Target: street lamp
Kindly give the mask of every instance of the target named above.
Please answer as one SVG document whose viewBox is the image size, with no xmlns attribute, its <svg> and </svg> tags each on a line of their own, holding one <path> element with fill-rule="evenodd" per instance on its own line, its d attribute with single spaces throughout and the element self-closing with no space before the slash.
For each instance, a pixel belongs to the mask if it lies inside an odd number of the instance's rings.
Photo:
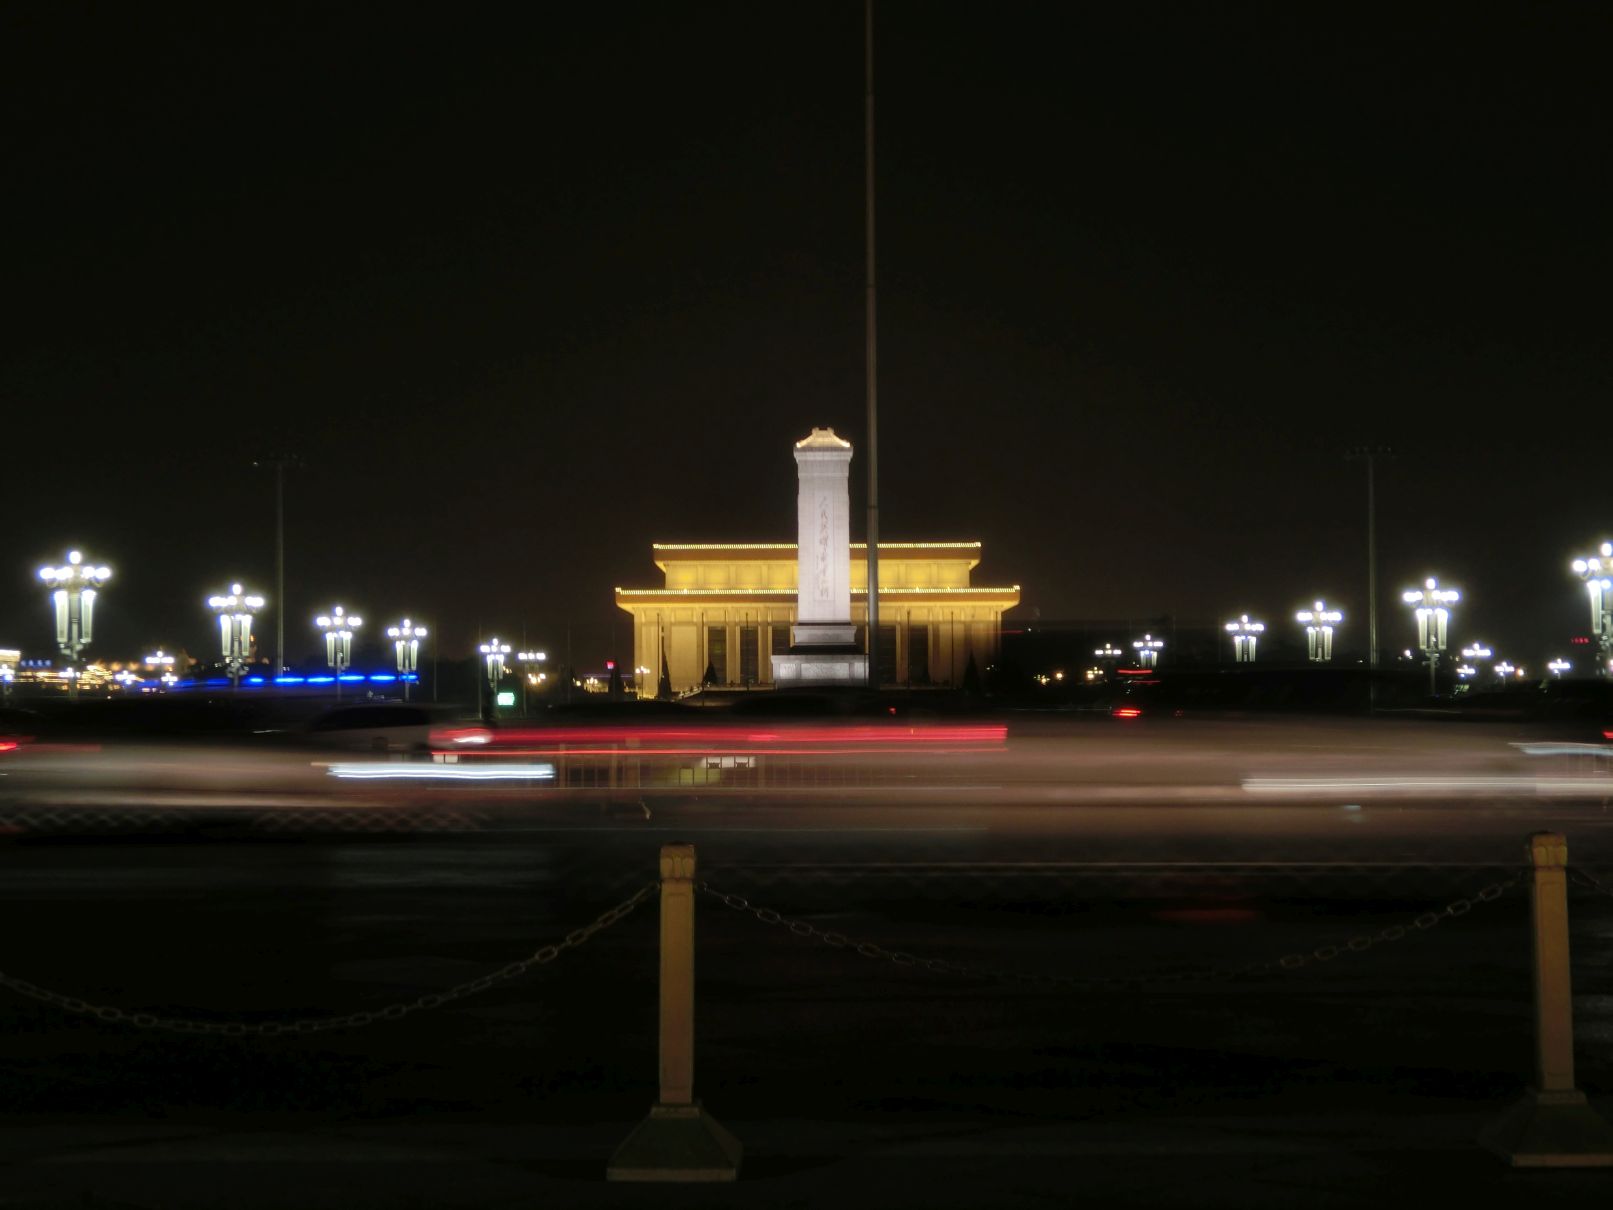
<svg viewBox="0 0 1613 1210">
<path fill-rule="evenodd" d="M 1225 630 L 1233 635 L 1235 663 L 1254 662 L 1258 637 L 1265 629 L 1265 623 L 1250 620 L 1247 614 L 1242 614 L 1240 618 L 1225 624 Z"/>
<path fill-rule="evenodd" d="M 487 642 L 480 644 L 479 651 L 484 655 L 488 684 L 488 718 L 492 717 L 496 702 L 497 684 L 503 673 L 505 658 L 511 651 L 511 646 L 494 637 Z"/>
<path fill-rule="evenodd" d="M 208 599 L 208 605 L 217 612 L 220 621 L 222 653 L 232 681 L 232 690 L 237 689 L 241 672 L 249 656 L 252 639 L 252 623 L 256 614 L 265 604 L 262 595 L 244 593 L 241 583 L 234 583 L 228 595 L 214 595 Z"/>
<path fill-rule="evenodd" d="M 1557 658 L 1548 662 L 1546 666 L 1548 670 L 1555 679 L 1560 679 L 1563 673 L 1570 671 L 1572 667 L 1571 662 L 1565 659 Z"/>
<path fill-rule="evenodd" d="M 1586 583 L 1590 604 L 1593 633 L 1597 640 L 1599 652 L 1599 674 L 1605 678 L 1613 674 L 1613 580 L 1608 577 L 1613 571 L 1613 543 L 1602 542 L 1597 555 L 1575 559 L 1570 567 Z"/>
<path fill-rule="evenodd" d="M 528 685 L 543 679 L 544 674 L 540 671 L 535 678 L 530 670 L 530 666 L 535 663 L 542 665 L 547 659 L 546 652 L 539 650 L 525 650 L 517 653 L 517 660 L 523 665 L 524 673 L 521 683 L 522 689 L 522 716 L 527 717 L 527 703 Z"/>
<path fill-rule="evenodd" d="M 403 685 L 404 701 L 409 701 L 411 677 L 417 678 L 419 641 L 427 635 L 427 627 L 415 626 L 409 618 L 404 618 L 400 623 L 387 629 L 387 636 L 394 640 L 396 670 Z"/>
<path fill-rule="evenodd" d="M 178 678 L 172 669 L 175 662 L 175 657 L 159 648 L 154 652 L 146 655 L 143 660 L 148 667 L 161 670 L 158 678 L 165 689 L 170 688 L 177 682 Z"/>
<path fill-rule="evenodd" d="M 1151 669 L 1157 666 L 1158 654 L 1165 644 L 1163 640 L 1154 638 L 1146 633 L 1141 639 L 1133 641 L 1132 646 L 1137 653 L 1136 658 L 1141 667 Z"/>
<path fill-rule="evenodd" d="M 1492 649 L 1476 641 L 1473 645 L 1463 648 L 1461 654 L 1464 659 L 1470 661 L 1480 661 L 1488 659 L 1493 655 Z"/>
<path fill-rule="evenodd" d="M 1296 613 L 1296 620 L 1306 626 L 1308 660 L 1315 662 L 1327 662 L 1331 661 L 1334 625 L 1343 621 L 1343 611 L 1328 608 L 1323 600 L 1316 600 L 1311 609 L 1301 610 Z"/>
<path fill-rule="evenodd" d="M 76 700 L 78 694 L 77 665 L 79 654 L 92 640 L 93 608 L 98 588 L 110 578 L 112 573 L 109 567 L 85 563 L 79 550 L 68 551 L 68 564 L 61 567 L 43 567 L 38 570 L 39 578 L 53 588 L 52 597 L 55 608 L 58 645 L 67 661 L 66 675 L 69 682 L 71 696 Z"/>
<path fill-rule="evenodd" d="M 1515 667 L 1508 662 L 1504 660 L 1494 665 L 1494 671 L 1498 678 L 1505 684 L 1506 679 L 1516 673 L 1520 678 L 1523 674 L 1523 670 Z"/>
<path fill-rule="evenodd" d="M 1415 607 L 1419 638 L 1419 646 L 1428 660 L 1430 683 L 1430 697 L 1436 694 L 1436 672 L 1439 655 L 1446 648 L 1449 613 L 1448 607 L 1461 599 L 1458 590 L 1439 589 L 1435 578 L 1429 577 L 1422 589 L 1407 590 L 1401 595 L 1404 602 Z"/>
<path fill-rule="evenodd" d="M 335 669 L 336 696 L 340 701 L 343 672 L 351 665 L 351 650 L 354 630 L 364 624 L 361 617 L 347 614 L 342 606 L 335 605 L 330 614 L 317 616 L 314 623 L 324 634 L 328 665 Z"/>
</svg>

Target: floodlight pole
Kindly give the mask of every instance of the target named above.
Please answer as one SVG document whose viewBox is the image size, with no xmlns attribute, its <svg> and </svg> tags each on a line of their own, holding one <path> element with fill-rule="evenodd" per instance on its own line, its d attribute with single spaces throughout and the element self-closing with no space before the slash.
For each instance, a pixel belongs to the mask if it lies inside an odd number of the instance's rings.
<svg viewBox="0 0 1613 1210">
<path fill-rule="evenodd" d="M 866 260 L 866 408 L 868 435 L 867 446 L 867 628 L 868 677 L 870 688 L 879 689 L 879 605 L 878 542 L 879 538 L 877 388 L 877 334 L 874 188 L 875 184 L 873 0 L 865 0 L 865 206 Z"/>
</svg>

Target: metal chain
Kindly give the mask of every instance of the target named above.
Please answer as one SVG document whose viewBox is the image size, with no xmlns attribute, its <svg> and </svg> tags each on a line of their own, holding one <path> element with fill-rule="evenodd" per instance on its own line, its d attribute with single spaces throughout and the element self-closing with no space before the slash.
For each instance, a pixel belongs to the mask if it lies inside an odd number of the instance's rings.
<svg viewBox="0 0 1613 1210">
<path fill-rule="evenodd" d="M 1017 971 L 992 966 L 967 965 L 937 958 L 923 958 L 906 951 L 888 949 L 872 942 L 856 940 L 841 933 L 820 929 L 806 921 L 789 918 L 774 910 L 756 907 L 740 895 L 723 892 L 702 881 L 697 887 L 735 911 L 751 915 L 764 924 L 781 926 L 797 937 L 816 940 L 834 949 L 849 949 L 861 956 L 936 973 L 1013 982 L 1036 987 L 1095 989 L 1116 989 L 1169 984 L 1219 982 L 1296 970 L 1314 963 L 1324 963 L 1346 954 L 1357 953 L 1434 928 L 1445 920 L 1465 915 L 1478 904 L 1492 902 L 1520 881 L 1514 877 L 1487 885 L 1469 897 L 1458 898 L 1437 911 L 1425 912 L 1404 925 L 1392 925 L 1372 934 L 1357 935 L 1340 944 L 1323 945 L 1305 953 L 1292 953 L 1276 959 L 1227 968 L 1206 967 L 1138 976 L 1049 974 Z"/>
<path fill-rule="evenodd" d="M 396 1021 L 415 1012 L 434 1009 L 515 979 L 532 968 L 548 964 L 570 949 L 575 949 L 630 914 L 645 898 L 658 891 L 659 883 L 651 883 L 581 928 L 569 932 L 560 942 L 544 945 L 526 958 L 511 962 L 486 975 L 449 988 L 379 1009 L 355 1012 L 339 1016 L 295 1019 L 288 1021 L 224 1021 L 165 1016 L 146 1012 L 132 1012 L 113 1006 L 96 1004 L 43 988 L 26 980 L 0 972 L 0 985 L 31 999 L 51 1004 L 68 1012 L 134 1028 L 175 1033 L 235 1037 L 267 1037 L 310 1034 L 359 1027 L 381 1021 Z"/>
<path fill-rule="evenodd" d="M 1613 898 L 1613 889 L 1595 877 L 1582 867 L 1575 866 L 1569 868 L 1569 876 L 1584 886 L 1594 889 Z"/>
</svg>

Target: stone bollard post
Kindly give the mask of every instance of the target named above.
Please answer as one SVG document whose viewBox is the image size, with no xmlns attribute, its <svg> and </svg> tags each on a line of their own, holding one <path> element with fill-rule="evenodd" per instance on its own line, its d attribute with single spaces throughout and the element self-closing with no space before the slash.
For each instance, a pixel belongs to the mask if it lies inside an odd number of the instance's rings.
<svg viewBox="0 0 1613 1210">
<path fill-rule="evenodd" d="M 741 1143 L 706 1113 L 693 1094 L 695 850 L 690 844 L 670 844 L 660 849 L 659 1096 L 649 1113 L 616 1150 L 607 1167 L 607 1180 L 661 1182 L 711 1182 L 736 1180 L 742 1153 Z"/>
<path fill-rule="evenodd" d="M 1536 1052 L 1535 1083 L 1515 1105 L 1481 1135 L 1481 1142 L 1516 1166 L 1545 1167 L 1613 1167 L 1613 1128 L 1588 1104 L 1585 1095 L 1575 1087 L 1567 898 L 1567 844 L 1561 834 L 1542 832 L 1530 836 Z"/>
</svg>

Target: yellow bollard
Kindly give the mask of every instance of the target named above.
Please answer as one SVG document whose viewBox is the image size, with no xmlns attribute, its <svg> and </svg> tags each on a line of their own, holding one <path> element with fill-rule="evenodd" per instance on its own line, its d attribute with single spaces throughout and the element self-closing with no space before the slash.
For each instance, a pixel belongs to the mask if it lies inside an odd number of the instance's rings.
<svg viewBox="0 0 1613 1210">
<path fill-rule="evenodd" d="M 695 849 L 690 844 L 671 844 L 660 849 L 659 1095 L 649 1114 L 620 1145 L 607 1166 L 608 1181 L 709 1182 L 736 1180 L 743 1146 L 693 1098 Z"/>
<path fill-rule="evenodd" d="M 1613 1129 L 1587 1102 L 1585 1095 L 1575 1088 L 1567 899 L 1567 845 L 1563 835 L 1543 831 L 1530 837 L 1536 1041 L 1536 1080 L 1520 1101 L 1480 1136 L 1483 1143 L 1517 1166 L 1546 1167 L 1613 1167 Z"/>
</svg>

